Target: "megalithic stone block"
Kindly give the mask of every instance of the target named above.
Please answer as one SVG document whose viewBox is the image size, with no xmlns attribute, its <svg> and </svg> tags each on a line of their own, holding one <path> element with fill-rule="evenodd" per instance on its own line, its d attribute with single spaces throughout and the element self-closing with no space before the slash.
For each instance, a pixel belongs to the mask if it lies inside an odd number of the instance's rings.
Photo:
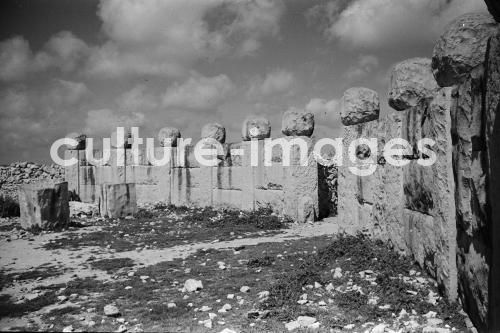
<svg viewBox="0 0 500 333">
<path fill-rule="evenodd" d="M 47 184 L 25 185 L 20 187 L 18 191 L 21 219 L 20 217 L 21 226 L 25 229 L 33 229 L 52 230 L 66 227 L 69 223 L 69 207 L 68 182 L 54 184 Z"/>
<path fill-rule="evenodd" d="M 135 184 L 131 183 L 124 184 L 104 184 L 99 187 L 99 212 L 102 217 L 117 218 L 133 215 L 137 212 L 136 191 Z"/>
</svg>

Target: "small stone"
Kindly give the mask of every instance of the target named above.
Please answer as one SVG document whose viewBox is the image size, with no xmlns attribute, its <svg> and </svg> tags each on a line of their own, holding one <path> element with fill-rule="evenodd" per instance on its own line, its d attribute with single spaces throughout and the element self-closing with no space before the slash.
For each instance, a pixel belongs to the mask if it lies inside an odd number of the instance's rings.
<svg viewBox="0 0 500 333">
<path fill-rule="evenodd" d="M 320 283 L 316 282 L 314 284 L 314 288 L 318 289 L 322 287 L 322 285 Z"/>
<path fill-rule="evenodd" d="M 240 292 L 244 293 L 248 293 L 250 291 L 250 287 L 246 286 L 242 286 L 240 289 Z"/>
<path fill-rule="evenodd" d="M 65 327 L 64 327 L 62 331 L 63 332 L 73 332 L 74 329 L 72 325 L 70 325 Z"/>
<path fill-rule="evenodd" d="M 269 297 L 270 294 L 269 291 L 262 291 L 258 293 L 258 296 L 260 299 Z"/>
<path fill-rule="evenodd" d="M 118 329 L 114 332 L 121 333 L 125 332 L 127 331 L 127 327 L 126 326 L 122 324 L 123 325 L 120 325 Z"/>
<path fill-rule="evenodd" d="M 172 302 L 173 303 L 168 303 L 167 306 L 167 308 L 176 308 L 176 304 Z"/>
<path fill-rule="evenodd" d="M 112 304 L 109 304 L 104 307 L 104 314 L 109 317 L 116 317 L 120 315 L 120 311 L 119 310 L 116 306 Z"/>
<path fill-rule="evenodd" d="M 216 318 L 218 316 L 214 313 L 209 313 L 209 318 L 212 320 Z"/>
<path fill-rule="evenodd" d="M 205 312 L 212 310 L 212 308 L 204 305 L 204 307 L 203 305 L 200 309 L 200 311 Z"/>
<path fill-rule="evenodd" d="M 209 138 L 214 139 L 220 143 L 224 143 L 226 138 L 226 132 L 225 128 L 221 124 L 215 123 L 210 123 L 203 126 L 203 127 L 201 131 L 201 138 Z"/>
<path fill-rule="evenodd" d="M 234 299 L 234 296 L 236 295 L 232 294 L 228 294 L 227 297 L 227 299 Z"/>
<path fill-rule="evenodd" d="M 242 130 L 242 137 L 243 141 L 250 141 L 251 139 L 255 139 L 262 140 L 271 137 L 271 126 L 270 121 L 262 117 L 255 116 L 251 116 L 246 119 L 243 123 Z"/>
<path fill-rule="evenodd" d="M 386 327 L 386 325 L 384 324 L 380 324 L 372 328 L 371 333 L 384 333 L 384 331 Z"/>
<path fill-rule="evenodd" d="M 183 291 L 188 292 L 193 292 L 198 290 L 203 289 L 203 285 L 201 281 L 199 280 L 192 279 L 188 279 L 187 281 L 186 279 L 184 286 Z"/>
<path fill-rule="evenodd" d="M 336 267 L 334 273 L 333 278 L 342 278 L 343 274 L 342 276 L 342 269 L 340 267 Z"/>
</svg>

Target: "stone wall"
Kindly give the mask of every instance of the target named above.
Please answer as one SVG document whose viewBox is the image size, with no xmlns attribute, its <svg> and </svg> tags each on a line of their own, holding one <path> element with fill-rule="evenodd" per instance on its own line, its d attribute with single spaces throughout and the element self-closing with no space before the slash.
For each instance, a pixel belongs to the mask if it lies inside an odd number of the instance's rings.
<svg viewBox="0 0 500 333">
<path fill-rule="evenodd" d="M 495 117 L 500 108 L 500 35 L 493 35 L 486 44 L 479 38 L 471 40 L 457 39 L 466 43 L 484 44 L 484 61 L 478 61 L 478 48 L 474 48 L 476 65 L 472 70 L 454 62 L 456 77 L 448 76 L 448 81 L 456 79 L 449 87 L 438 87 L 429 77 L 422 79 L 418 75 L 429 76 L 430 70 L 415 70 L 414 66 L 425 66 L 431 61 L 411 60 L 395 67 L 395 71 L 410 70 L 413 75 L 393 75 L 392 89 L 399 89 L 388 94 L 391 99 L 406 99 L 389 101 L 397 108 L 384 118 L 344 126 L 344 152 L 352 140 L 363 137 L 378 139 L 379 155 L 372 163 L 378 167 L 371 176 L 354 176 L 349 168 L 357 163 L 350 162 L 339 167 L 339 224 L 349 232 L 363 232 L 393 244 L 395 249 L 410 255 L 436 279 L 443 294 L 451 300 L 459 300 L 479 330 L 500 329 L 500 227 L 500 121 Z M 401 138 L 410 142 L 399 159 L 406 162 L 404 166 L 393 166 L 380 157 L 384 144 L 393 138 Z M 417 162 L 430 158 L 417 147 L 417 142 L 425 137 L 436 141 L 430 151 L 438 157 L 432 166 L 424 166 Z M 433 61 L 434 71 L 443 77 L 449 75 L 441 68 Z M 491 29 L 491 21 L 481 16 L 479 22 L 487 22 L 487 29 Z M 415 79 L 417 83 L 396 82 L 401 78 L 408 80 Z M 460 23 L 453 33 L 460 35 Z M 476 17 L 468 15 L 467 20 Z"/>
<path fill-rule="evenodd" d="M 17 200 L 17 190 L 19 185 L 33 184 L 43 182 L 56 183 L 62 181 L 64 177 L 64 169 L 57 165 L 42 165 L 29 162 L 16 162 L 6 166 L 0 166 L 0 195 L 12 197 Z"/>
<path fill-rule="evenodd" d="M 135 183 L 138 203 L 152 203 L 159 202 L 179 206 L 186 205 L 202 207 L 210 206 L 249 210 L 270 206 L 276 212 L 297 221 L 315 221 L 320 215 L 319 198 L 323 193 L 318 187 L 319 168 L 312 154 L 313 140 L 307 137 L 302 137 L 308 144 L 308 166 L 301 166 L 298 146 L 292 146 L 290 157 L 291 166 L 282 166 L 283 153 L 279 146 L 273 149 L 272 166 L 264 166 L 264 140 L 255 140 L 259 152 L 257 158 L 258 166 L 251 166 L 250 152 L 251 141 L 223 144 L 224 152 L 216 157 L 220 162 L 216 167 L 203 166 L 195 159 L 193 146 L 186 146 L 183 155 L 180 147 L 172 147 L 171 162 L 164 166 L 152 166 L 145 158 L 147 152 L 142 151 L 139 163 L 135 164 L 130 155 L 130 149 L 113 149 L 109 163 L 103 166 L 92 165 L 85 159 L 85 150 L 67 150 L 66 159 L 73 157 L 78 159 L 78 164 L 66 168 L 65 174 L 71 191 L 83 202 L 96 202 L 98 185 L 109 183 Z M 327 176 L 327 191 L 324 195 L 329 202 L 327 215 L 336 210 L 335 203 L 336 173 L 330 170 Z M 124 154 L 125 166 L 117 166 L 117 157 L 120 153 Z M 163 153 L 163 148 L 156 148 L 155 157 L 160 158 Z M 236 149 L 242 149 L 243 155 L 230 155 Z M 103 155 L 98 151 L 94 151 L 94 156 Z M 185 156 L 183 165 L 180 160 L 181 155 Z M 284 137 L 287 141 L 295 137 Z"/>
</svg>

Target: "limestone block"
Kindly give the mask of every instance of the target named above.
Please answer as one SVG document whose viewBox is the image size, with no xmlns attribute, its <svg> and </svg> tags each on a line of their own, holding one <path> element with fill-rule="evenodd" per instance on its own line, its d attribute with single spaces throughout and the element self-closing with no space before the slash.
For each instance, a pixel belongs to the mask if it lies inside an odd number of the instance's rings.
<svg viewBox="0 0 500 333">
<path fill-rule="evenodd" d="M 254 184 L 256 189 L 267 190 L 282 190 L 286 181 L 286 173 L 287 167 L 279 165 L 274 165 L 272 166 L 260 166 L 254 169 Z"/>
<path fill-rule="evenodd" d="M 221 124 L 215 123 L 210 123 L 205 125 L 204 125 L 201 131 L 201 138 L 211 138 L 216 140 L 221 143 L 224 143 L 226 138 L 226 132 L 225 128 Z"/>
<path fill-rule="evenodd" d="M 355 88 L 351 88 L 344 92 L 341 102 L 341 117 L 342 123 L 346 126 L 354 125 L 379 119 L 380 105 L 378 94 L 370 89 L 357 87 Z"/>
<path fill-rule="evenodd" d="M 429 100 L 421 100 L 418 105 L 402 112 L 403 116 L 402 125 L 402 138 L 409 143 L 409 148 L 404 150 L 404 159 L 412 160 L 420 158 L 421 156 L 418 146 L 418 142 L 423 138 L 422 132 L 424 128 L 429 126 L 428 120 L 429 106 Z"/>
<path fill-rule="evenodd" d="M 107 183 L 126 183 L 126 167 L 121 167 L 103 166 L 101 167 L 80 167 L 80 183 L 83 185 L 99 185 Z"/>
<path fill-rule="evenodd" d="M 432 97 L 434 91 L 438 89 L 437 83 L 433 75 L 431 65 L 431 59 L 425 58 L 413 58 L 401 62 L 395 65 L 392 71 L 389 94 L 389 105 L 397 111 L 402 111 L 415 106 L 423 99 Z"/>
<path fill-rule="evenodd" d="M 415 159 L 407 165 L 403 167 L 404 181 L 403 190 L 404 188 L 405 208 L 426 214 L 430 214 L 434 211 L 435 203 L 434 201 L 436 193 L 433 192 L 434 188 L 433 184 L 435 175 L 432 168 L 426 166 L 422 166 L 417 163 Z"/>
<path fill-rule="evenodd" d="M 500 22 L 500 4 L 498 1 L 494 0 L 485 0 L 486 3 L 489 11 L 493 16 L 497 22 Z"/>
<path fill-rule="evenodd" d="M 118 131 L 114 131 L 111 135 L 110 140 L 111 138 L 111 147 L 114 148 L 130 148 L 130 141 L 132 137 L 131 133 L 126 129 L 121 133 L 124 135 L 119 136 L 120 133 Z"/>
<path fill-rule="evenodd" d="M 436 277 L 436 270 L 435 257 L 437 244 L 436 243 L 434 220 L 432 216 L 420 213 L 415 211 L 404 209 L 403 214 L 403 220 L 405 221 L 405 225 L 407 229 L 405 233 L 407 245 L 416 260 L 431 276 Z"/>
<path fill-rule="evenodd" d="M 147 152 L 145 147 L 139 147 L 135 153 L 133 149 L 127 149 L 125 153 L 125 165 L 127 166 L 138 165 L 142 165 L 146 166 L 151 165 L 147 157 Z"/>
<path fill-rule="evenodd" d="M 254 209 L 254 194 L 252 189 L 248 190 L 233 190 L 213 188 L 212 192 L 213 204 L 214 207 L 225 208 L 229 208 L 249 211 Z"/>
<path fill-rule="evenodd" d="M 212 195 L 211 191 L 212 187 L 212 168 L 206 167 L 193 169 L 191 168 L 176 168 L 172 169 L 171 192 L 171 200 L 173 205 L 191 205 L 203 207 L 208 206 L 212 204 Z"/>
<path fill-rule="evenodd" d="M 165 127 L 161 129 L 160 130 L 158 134 L 158 140 L 160 144 L 160 146 L 164 147 L 165 146 L 169 146 L 176 147 L 178 143 L 178 140 L 181 136 L 180 130 L 176 128 L 170 127 Z"/>
<path fill-rule="evenodd" d="M 167 205 L 170 204 L 170 187 L 167 187 L 158 185 L 136 184 L 136 193 L 137 203 L 141 204 L 162 203 Z"/>
<path fill-rule="evenodd" d="M 123 148 L 111 148 L 109 155 L 109 162 L 105 164 L 108 165 L 112 167 L 124 167 L 126 164 L 126 159 L 127 149 Z M 105 154 L 105 152 L 102 153 Z"/>
<path fill-rule="evenodd" d="M 79 191 L 79 173 L 80 171 L 79 167 L 80 163 L 78 162 L 81 151 L 77 150 L 66 150 L 64 156 L 65 160 L 69 160 L 74 158 L 78 161 L 75 165 L 69 166 L 64 167 L 64 179 L 68 184 L 68 191 L 77 195 Z"/>
<path fill-rule="evenodd" d="M 19 187 L 18 193 L 18 197 L 20 209 L 20 222 L 23 229 L 31 229 L 52 230 L 66 227 L 69 223 L 69 205 L 68 182 L 54 184 L 47 184 L 25 185 Z"/>
<path fill-rule="evenodd" d="M 283 115 L 282 120 L 282 133 L 287 136 L 305 136 L 309 137 L 313 134 L 314 128 L 314 117 L 313 113 L 307 111 L 295 109 L 287 110 Z"/>
<path fill-rule="evenodd" d="M 254 192 L 255 209 L 264 208 L 271 208 L 275 213 L 280 215 L 284 214 L 284 192 L 281 190 L 261 189 L 256 188 Z"/>
<path fill-rule="evenodd" d="M 382 147 L 377 143 L 377 151 L 373 151 L 373 152 L 364 145 L 358 145 L 355 151 L 357 157 L 353 160 L 349 154 L 349 147 L 356 139 L 371 139 L 373 138 L 378 140 L 379 136 L 379 120 L 350 126 L 343 126 L 342 132 L 343 146 L 343 157 L 342 161 L 344 166 L 359 166 L 364 163 L 359 160 L 369 158 L 372 162 L 368 164 L 376 163 L 381 155 Z M 368 163 L 369 159 L 364 162 Z"/>
<path fill-rule="evenodd" d="M 135 184 L 104 184 L 99 186 L 99 212 L 102 217 L 117 218 L 133 215 L 137 212 L 137 205 Z"/>
<path fill-rule="evenodd" d="M 248 141 L 252 139 L 256 139 L 260 140 L 271 137 L 271 126 L 270 122 L 266 118 L 255 116 L 251 116 L 246 119 L 243 123 L 242 130 L 242 137 L 243 141 Z"/>
<path fill-rule="evenodd" d="M 318 205 L 318 168 L 316 163 L 309 163 L 308 166 L 292 166 L 286 167 L 286 181 L 283 188 L 285 201 L 284 214 L 294 220 L 298 219 L 299 200 L 304 196 L 308 196 L 313 200 L 315 216 L 317 216 L 319 210 Z M 312 162 L 314 160 L 311 155 Z"/>
<path fill-rule="evenodd" d="M 242 166 L 244 152 L 242 148 L 244 143 L 245 142 L 238 142 L 236 143 L 231 143 L 227 145 L 227 149 L 229 153 L 228 157 L 229 161 L 226 160 L 225 164 L 219 166 Z"/>
<path fill-rule="evenodd" d="M 297 216 L 297 222 L 302 223 L 310 222 L 314 222 L 317 216 L 317 212 L 315 209 L 316 205 L 313 199 L 309 196 L 305 195 L 306 196 L 303 196 L 298 199 Z"/>
<path fill-rule="evenodd" d="M 437 82 L 442 87 L 448 87 L 463 82 L 472 69 L 484 62 L 487 46 L 488 39 L 495 34 L 498 29 L 498 25 L 490 15 L 485 13 L 470 13 L 459 17 L 450 23 L 446 29 L 445 33 L 439 38 L 434 48 L 432 62 L 432 69 Z"/>
<path fill-rule="evenodd" d="M 81 184 L 79 188 L 79 192 L 77 198 L 79 200 L 82 202 L 87 203 L 97 203 L 98 201 L 99 185 L 85 185 Z"/>
<path fill-rule="evenodd" d="M 176 166 L 177 160 L 177 155 L 178 153 L 177 148 L 168 146 L 163 147 L 155 147 L 152 152 L 145 151 L 147 163 L 145 161 L 144 165 L 151 165 L 170 168 Z"/>
<path fill-rule="evenodd" d="M 245 188 L 250 188 L 253 183 L 252 179 L 254 170 L 252 167 L 213 167 L 212 170 L 213 188 L 223 189 L 230 190 L 241 190 Z"/>
</svg>

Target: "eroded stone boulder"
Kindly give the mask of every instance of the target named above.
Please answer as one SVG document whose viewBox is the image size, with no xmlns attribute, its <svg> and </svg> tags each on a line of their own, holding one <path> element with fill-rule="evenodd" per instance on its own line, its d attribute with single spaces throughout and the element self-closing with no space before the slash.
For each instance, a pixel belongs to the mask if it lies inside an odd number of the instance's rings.
<svg viewBox="0 0 500 333">
<path fill-rule="evenodd" d="M 491 15 L 484 13 L 470 13 L 462 16 L 451 22 L 448 26 L 444 34 L 438 40 L 434 48 L 432 62 L 432 70 L 438 84 L 442 87 L 448 87 L 463 82 L 472 69 L 485 61 L 485 57 L 488 39 L 498 31 L 498 25 Z"/>
<path fill-rule="evenodd" d="M 398 111 L 406 110 L 417 105 L 419 101 L 425 98 L 432 97 L 433 94 L 439 87 L 433 75 L 431 66 L 432 60 L 427 58 L 413 58 L 401 62 L 395 65 L 391 75 L 390 90 L 388 95 L 389 99 L 389 105 L 393 108 Z"/>
<path fill-rule="evenodd" d="M 256 139 L 261 140 L 266 138 L 270 138 L 271 134 L 271 125 L 269 120 L 263 117 L 253 116 L 254 117 L 249 117 L 243 122 L 242 131 L 242 137 L 243 141 L 249 141 L 252 139 Z"/>
<path fill-rule="evenodd" d="M 164 147 L 167 146 L 176 147 L 178 139 L 181 137 L 181 133 L 179 129 L 171 127 L 165 127 L 161 129 L 160 130 L 158 134 L 158 140 L 160 144 L 160 146 Z"/>
<path fill-rule="evenodd" d="M 99 212 L 102 217 L 115 218 L 120 218 L 134 215 L 137 211 L 136 189 L 135 184 L 131 183 L 125 184 L 104 184 L 99 186 L 99 196 L 98 200 L 99 206 Z"/>
<path fill-rule="evenodd" d="M 341 121 L 346 126 L 350 126 L 379 119 L 380 108 L 379 95 L 374 91 L 368 88 L 356 87 L 355 88 L 351 88 L 345 91 L 341 103 Z"/>
<path fill-rule="evenodd" d="M 314 121 L 314 115 L 310 112 L 296 109 L 292 109 L 287 111 L 283 114 L 282 121 L 282 133 L 287 136 L 307 136 L 309 137 L 313 134 L 315 122 Z"/>
<path fill-rule="evenodd" d="M 50 230 L 59 229 L 67 226 L 70 220 L 69 217 L 70 213 L 69 206 L 68 182 L 53 184 L 36 184 L 19 186 L 18 195 L 20 210 L 20 220 L 21 226 L 25 229 L 33 229 Z"/>
<path fill-rule="evenodd" d="M 216 140 L 221 143 L 225 143 L 226 137 L 226 132 L 225 127 L 220 124 L 216 123 L 210 123 L 203 126 L 203 127 L 201 131 L 201 138 L 211 138 Z"/>
</svg>

